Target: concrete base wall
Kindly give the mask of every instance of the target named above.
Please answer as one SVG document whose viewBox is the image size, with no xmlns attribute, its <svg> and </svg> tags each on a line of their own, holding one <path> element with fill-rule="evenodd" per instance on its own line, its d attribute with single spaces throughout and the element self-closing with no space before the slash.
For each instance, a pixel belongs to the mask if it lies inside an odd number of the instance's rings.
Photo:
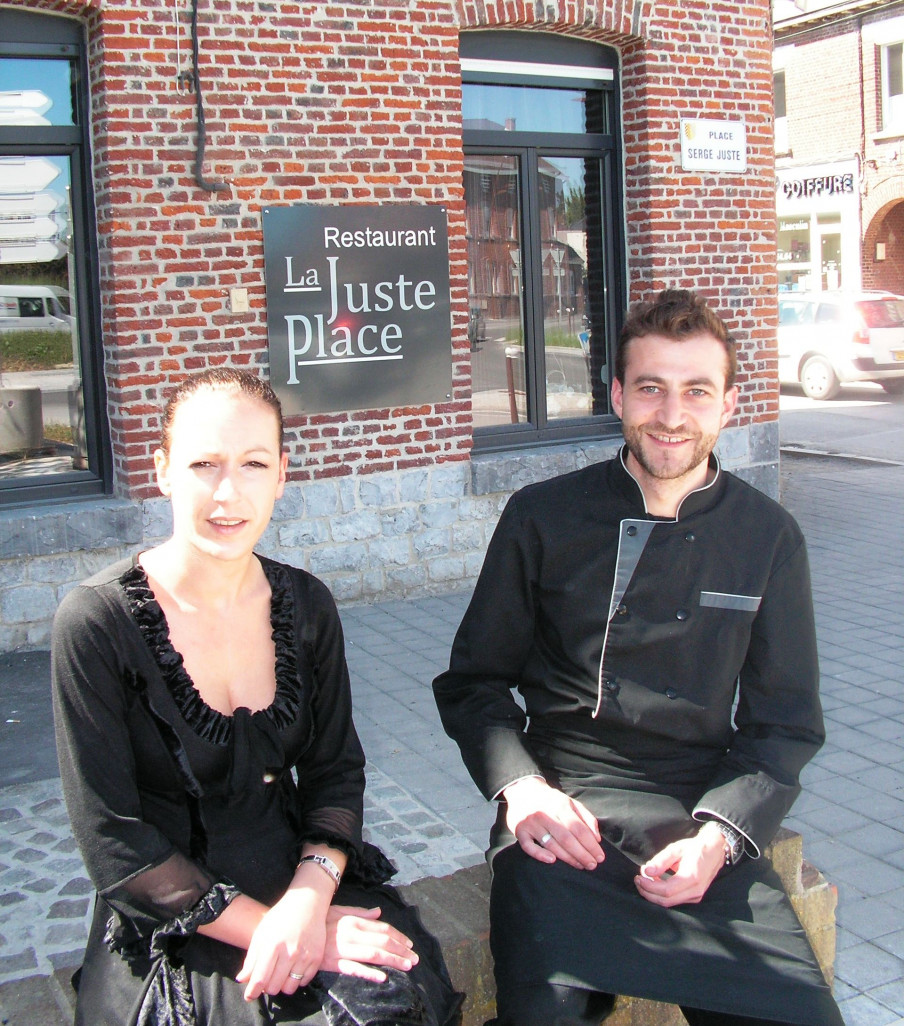
<svg viewBox="0 0 904 1026">
<path fill-rule="evenodd" d="M 435 594 L 471 587 L 479 572 L 490 536 L 509 494 L 522 486 L 610 458 L 619 450 L 620 435 L 603 440 L 502 453 L 474 454 L 469 462 L 454 462 L 426 468 L 289 484 L 259 547 L 261 552 L 309 570 L 328 584 L 340 605 Z M 97 500 L 0 512 L 0 652 L 48 648 L 52 618 L 60 599 L 74 585 L 111 562 L 159 542 L 170 530 L 169 504 L 161 498 L 135 503 L 119 500 Z M 772 422 L 724 431 L 718 449 L 724 465 L 775 498 L 778 492 L 778 423 Z"/>
</svg>

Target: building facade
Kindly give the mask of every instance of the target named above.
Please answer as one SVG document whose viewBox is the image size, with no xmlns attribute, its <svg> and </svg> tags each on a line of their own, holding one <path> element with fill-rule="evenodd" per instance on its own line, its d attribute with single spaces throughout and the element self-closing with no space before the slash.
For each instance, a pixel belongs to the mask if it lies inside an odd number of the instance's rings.
<svg viewBox="0 0 904 1026">
<path fill-rule="evenodd" d="M 778 0 L 774 14 L 774 46 L 779 290 L 882 289 L 899 294 L 904 292 L 904 3 L 885 0 L 834 2 L 826 0 Z"/>
<path fill-rule="evenodd" d="M 776 252 L 770 3 L 766 0 L 723 4 L 702 0 L 340 0 L 336 3 L 247 0 L 27 0 L 0 4 L 0 648 L 45 647 L 53 611 L 65 590 L 101 566 L 166 536 L 169 512 L 154 488 L 153 458 L 166 391 L 193 369 L 231 363 L 270 377 L 286 405 L 291 478 L 263 548 L 322 577 L 342 602 L 465 588 L 475 577 L 501 506 L 515 487 L 613 455 L 622 437 L 608 402 L 609 368 L 625 305 L 667 286 L 697 288 L 713 300 L 739 339 L 741 402 L 719 445 L 724 462 L 773 495 L 777 491 L 778 391 L 775 372 Z"/>
</svg>

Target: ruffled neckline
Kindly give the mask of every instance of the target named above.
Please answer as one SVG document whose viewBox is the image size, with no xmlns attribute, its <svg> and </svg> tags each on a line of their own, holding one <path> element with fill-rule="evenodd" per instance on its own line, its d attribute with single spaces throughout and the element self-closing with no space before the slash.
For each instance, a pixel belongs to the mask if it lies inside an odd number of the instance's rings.
<svg viewBox="0 0 904 1026">
<path fill-rule="evenodd" d="M 164 611 L 155 598 L 145 571 L 136 560 L 120 579 L 129 609 L 161 673 L 165 683 L 184 721 L 202 739 L 216 745 L 226 745 L 231 741 L 235 727 L 235 717 L 214 709 L 204 701 L 185 668 L 182 656 L 173 645 Z M 271 588 L 270 620 L 276 655 L 275 662 L 276 690 L 270 706 L 250 716 L 267 718 L 278 731 L 295 721 L 299 705 L 301 686 L 294 643 L 294 605 L 289 577 L 284 567 L 263 557 L 257 556 Z"/>
</svg>

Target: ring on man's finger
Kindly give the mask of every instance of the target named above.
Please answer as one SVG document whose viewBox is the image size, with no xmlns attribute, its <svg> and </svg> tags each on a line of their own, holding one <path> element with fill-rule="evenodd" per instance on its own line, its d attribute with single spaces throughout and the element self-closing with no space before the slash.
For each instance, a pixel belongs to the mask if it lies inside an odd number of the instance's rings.
<svg viewBox="0 0 904 1026">
<path fill-rule="evenodd" d="M 539 845 L 545 847 L 552 838 L 551 833 L 547 832 L 538 840 Z"/>
<path fill-rule="evenodd" d="M 303 981 L 305 977 L 301 974 L 293 972 L 289 972 L 289 977 L 294 980 L 299 981 Z"/>
</svg>

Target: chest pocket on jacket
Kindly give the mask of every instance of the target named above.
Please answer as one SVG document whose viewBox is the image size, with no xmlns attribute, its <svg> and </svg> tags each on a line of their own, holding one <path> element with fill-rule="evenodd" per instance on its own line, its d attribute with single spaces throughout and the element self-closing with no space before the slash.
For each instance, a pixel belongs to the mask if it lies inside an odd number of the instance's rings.
<svg viewBox="0 0 904 1026">
<path fill-rule="evenodd" d="M 756 596 L 718 592 L 701 591 L 700 598 L 700 606 L 745 612 L 756 612 L 759 608 L 761 601 L 761 596 Z"/>
</svg>

